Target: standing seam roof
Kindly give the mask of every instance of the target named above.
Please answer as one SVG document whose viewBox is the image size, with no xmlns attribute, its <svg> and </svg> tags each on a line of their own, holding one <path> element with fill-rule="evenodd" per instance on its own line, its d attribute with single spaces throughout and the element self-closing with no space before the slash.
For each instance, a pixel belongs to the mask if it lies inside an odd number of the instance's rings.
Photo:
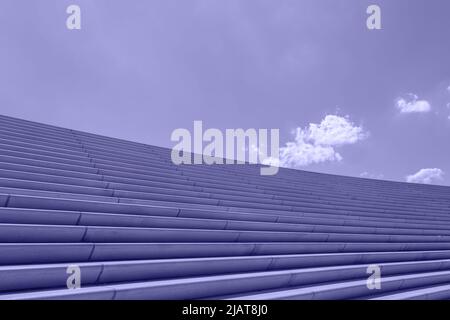
<svg viewBox="0 0 450 320">
<path fill-rule="evenodd" d="M 337 176 L 281 168 L 276 176 L 259 176 L 259 165 L 173 165 L 168 149 L 51 126 L 0 115 L 0 299 L 446 299 L 450 298 L 450 187 L 443 187 Z M 67 268 L 74 265 L 81 269 L 81 289 L 67 289 Z M 381 289 L 370 290 L 367 285 L 369 265 L 379 266 L 381 274 Z"/>
</svg>

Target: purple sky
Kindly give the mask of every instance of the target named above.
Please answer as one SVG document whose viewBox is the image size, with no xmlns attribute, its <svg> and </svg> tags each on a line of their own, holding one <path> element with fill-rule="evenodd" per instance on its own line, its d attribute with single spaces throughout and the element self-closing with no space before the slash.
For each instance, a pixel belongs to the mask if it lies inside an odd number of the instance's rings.
<svg viewBox="0 0 450 320">
<path fill-rule="evenodd" d="M 307 170 L 357 176 L 365 172 L 370 176 L 405 181 L 405 177 L 425 168 L 438 168 L 447 173 L 439 183 L 450 184 L 450 108 L 445 107 L 450 100 L 450 1 L 446 0 L 200 0 L 70 0 L 1 0 L 0 5 L 0 114 L 162 146 L 171 147 L 170 134 L 176 128 L 192 128 L 194 120 L 202 120 L 207 128 L 280 128 L 282 146 L 293 139 L 292 130 L 320 122 L 329 114 L 348 116 L 355 126 L 361 126 L 370 135 L 357 143 L 336 147 L 342 161 L 328 161 L 303 167 Z M 411 92 L 432 106 L 427 113 L 401 113 L 397 105 L 398 98 L 412 99 Z M 366 27 L 366 9 L 369 4 L 378 4 L 382 10 L 382 30 L 369 31 Z M 66 28 L 66 7 L 71 4 L 80 5 L 82 12 L 82 30 L 71 31 Z"/>
</svg>

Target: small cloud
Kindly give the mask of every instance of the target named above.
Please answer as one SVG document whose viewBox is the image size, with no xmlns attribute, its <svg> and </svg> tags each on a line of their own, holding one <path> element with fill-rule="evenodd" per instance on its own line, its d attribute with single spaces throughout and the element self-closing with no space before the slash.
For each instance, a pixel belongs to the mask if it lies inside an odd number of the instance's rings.
<svg viewBox="0 0 450 320">
<path fill-rule="evenodd" d="M 399 109 L 401 113 L 425 113 L 430 111 L 431 110 L 431 106 L 429 102 L 425 100 L 419 100 L 418 96 L 414 94 L 410 94 L 409 93 L 408 98 L 403 98 L 401 97 L 397 99 L 396 105 L 398 109 Z"/>
<path fill-rule="evenodd" d="M 406 181 L 410 183 L 414 183 L 431 184 L 436 183 L 443 180 L 443 177 L 444 173 L 441 169 L 435 168 L 429 168 L 425 169 L 422 169 L 416 173 L 412 175 L 410 175 L 406 177 Z"/>
<path fill-rule="evenodd" d="M 450 94 L 450 84 L 447 88 L 447 90 Z"/>
<path fill-rule="evenodd" d="M 367 172 L 362 172 L 360 175 L 361 178 L 376 179 L 383 179 L 384 177 L 384 175 L 382 174 L 375 174 Z"/>
<path fill-rule="evenodd" d="M 294 141 L 286 143 L 285 147 L 280 148 L 279 165 L 286 167 L 301 167 L 316 163 L 341 161 L 344 158 L 334 149 L 339 146 L 353 144 L 361 140 L 365 139 L 368 135 L 361 126 L 356 126 L 350 121 L 348 117 L 342 117 L 335 115 L 328 115 L 318 124 L 310 123 L 308 128 L 296 128 L 296 135 Z"/>
</svg>

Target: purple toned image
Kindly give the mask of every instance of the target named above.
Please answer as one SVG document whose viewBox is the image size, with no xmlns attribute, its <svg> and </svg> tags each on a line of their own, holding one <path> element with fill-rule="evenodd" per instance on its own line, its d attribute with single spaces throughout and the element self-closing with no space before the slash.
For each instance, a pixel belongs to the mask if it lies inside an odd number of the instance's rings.
<svg viewBox="0 0 450 320">
<path fill-rule="evenodd" d="M 97 0 L 0 0 L 0 300 L 46 299 L 109 300 L 258 300 L 248 309 L 230 301 L 230 316 L 269 316 L 271 304 L 261 304 L 268 300 L 450 300 L 450 2 L 446 0 Z M 178 310 L 180 316 L 224 317 L 227 310 L 188 303 Z"/>
</svg>

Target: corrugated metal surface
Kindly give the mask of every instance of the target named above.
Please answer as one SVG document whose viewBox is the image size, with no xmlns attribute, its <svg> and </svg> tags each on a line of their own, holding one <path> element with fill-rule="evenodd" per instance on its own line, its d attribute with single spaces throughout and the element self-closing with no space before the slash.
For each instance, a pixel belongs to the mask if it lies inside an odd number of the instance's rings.
<svg viewBox="0 0 450 320">
<path fill-rule="evenodd" d="M 445 299 L 450 297 L 450 188 L 361 179 L 282 169 L 277 176 L 259 176 L 259 167 L 247 165 L 210 165 L 176 166 L 171 163 L 169 150 L 161 148 L 0 116 L 0 299 L 54 298 L 103 299 L 197 299 L 220 298 L 243 299 L 333 299 L 374 298 L 399 299 L 424 298 Z M 81 267 L 81 289 L 66 289 L 67 268 L 70 264 Z M 381 290 L 367 288 L 367 267 L 374 264 L 381 268 Z"/>
</svg>

